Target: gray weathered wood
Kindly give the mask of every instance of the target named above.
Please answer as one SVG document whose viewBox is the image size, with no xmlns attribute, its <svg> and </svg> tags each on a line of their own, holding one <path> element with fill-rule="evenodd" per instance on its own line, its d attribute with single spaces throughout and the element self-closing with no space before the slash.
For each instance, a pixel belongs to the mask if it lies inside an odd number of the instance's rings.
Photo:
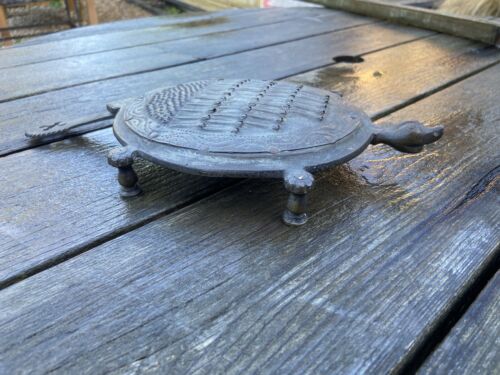
<svg viewBox="0 0 500 375">
<path fill-rule="evenodd" d="M 429 32 L 391 25 L 377 24 L 359 27 L 236 54 L 198 63 L 103 81 L 46 93 L 0 104 L 0 156 L 20 149 L 32 147 L 34 144 L 26 139 L 24 133 L 27 127 L 42 124 L 51 124 L 58 121 L 72 121 L 76 118 L 87 118 L 95 115 L 97 121 L 108 115 L 104 104 L 133 96 L 138 96 L 149 90 L 162 86 L 198 79 L 217 78 L 222 76 L 226 78 L 247 78 L 274 79 L 281 78 L 330 64 L 335 55 L 360 55 L 430 35 Z M 85 129 L 102 127 L 104 123 L 100 122 Z M 289 58 L 301 50 L 301 58 Z M 478 46 L 469 45 L 475 51 Z"/>
<path fill-rule="evenodd" d="M 325 11 L 326 15 L 312 19 L 298 19 L 265 25 L 258 25 L 220 33 L 199 36 L 187 39 L 176 40 L 79 56 L 20 66 L 0 70 L 0 102 L 17 98 L 96 81 L 167 68 L 171 66 L 185 64 L 240 52 L 328 33 L 373 22 L 368 19 L 346 15 L 330 13 Z"/>
<path fill-rule="evenodd" d="M 38 149 L 36 153 L 38 162 L 31 164 L 26 153 L 9 156 L 11 168 L 0 179 L 4 199 L 0 204 L 1 217 L 0 226 L 1 241 L 0 252 L 3 257 L 1 285 L 14 274 L 18 278 L 24 277 L 23 273 L 33 267 L 52 262 L 84 249 L 88 245 L 130 229 L 141 222 L 153 219 L 159 215 L 177 208 L 230 184 L 232 180 L 211 179 L 184 175 L 145 163 L 139 163 L 138 169 L 147 194 L 135 200 L 120 199 L 116 184 L 115 169 L 106 164 L 106 153 L 118 144 L 108 129 L 84 137 Z M 23 200 L 23 196 L 31 201 L 28 205 L 15 203 L 16 197 Z M 25 196 L 33 194 L 39 197 L 32 201 Z"/>
<path fill-rule="evenodd" d="M 0 292 L 0 358 L 6 371 L 45 372 L 88 372 L 229 373 L 386 373 L 400 370 L 460 299 L 472 282 L 498 253 L 500 218 L 497 208 L 498 144 L 497 132 L 499 113 L 497 93 L 500 69 L 498 65 L 408 107 L 384 120 L 395 121 L 411 118 L 446 125 L 445 137 L 421 155 L 403 155 L 384 147 L 374 147 L 344 167 L 323 173 L 313 194 L 310 224 L 297 230 L 282 225 L 277 221 L 285 195 L 280 182 L 253 181 L 244 183 L 142 227 Z"/>
<path fill-rule="evenodd" d="M 462 319 L 458 322 L 438 348 L 428 359 L 419 371 L 419 374 L 500 374 L 500 273 L 497 273 L 466 312 Z"/>
<path fill-rule="evenodd" d="M 484 48 L 480 45 L 456 38 L 438 35 L 383 51 L 364 55 L 362 63 L 351 64 L 347 63 L 336 64 L 289 78 L 295 82 L 302 83 L 341 92 L 354 102 L 363 104 L 363 109 L 376 118 L 405 106 L 416 100 L 426 96 L 445 85 L 450 85 L 465 76 L 476 72 L 500 61 L 500 52 L 493 48 Z"/>
<path fill-rule="evenodd" d="M 158 18 L 162 21 L 145 28 L 133 28 L 105 34 L 94 34 L 66 40 L 58 40 L 35 45 L 31 45 L 1 50 L 0 68 L 23 65 L 82 55 L 143 45 L 148 45 L 168 41 L 177 41 L 196 36 L 216 33 L 281 22 L 293 19 L 299 19 L 338 14 L 340 21 L 350 19 L 363 19 L 362 17 L 324 9 L 320 11 L 315 8 L 315 10 L 277 9 L 269 11 L 258 10 L 233 13 L 219 12 L 208 15 L 181 19 Z M 365 18 L 365 22 L 374 22 L 374 20 Z"/>
<path fill-rule="evenodd" d="M 309 1 L 332 8 L 392 21 L 407 25 L 424 28 L 486 43 L 494 45 L 499 42 L 500 26 L 500 22 L 478 17 L 469 17 L 458 15 L 452 15 L 442 12 L 408 5 L 394 4 L 386 1 L 376 0 L 308 0 Z"/>
<path fill-rule="evenodd" d="M 32 269 L 62 256 L 81 251 L 91 238 L 98 239 L 142 222 L 163 212 L 165 208 L 161 202 L 171 191 L 168 185 L 160 186 L 146 185 L 146 199 L 153 199 L 152 210 L 146 217 L 135 212 L 141 207 L 140 198 L 134 209 L 130 209 L 125 217 L 122 211 L 109 211 L 101 201 L 109 201 L 109 207 L 118 204 L 118 187 L 113 178 L 114 171 L 106 165 L 103 154 L 88 150 L 89 163 L 74 162 L 81 156 L 80 142 L 87 144 L 105 144 L 107 150 L 114 141 L 109 131 L 56 143 L 49 147 L 40 148 L 42 154 L 36 150 L 11 155 L 0 160 L 0 167 L 5 171 L 2 183 L 6 188 L 0 195 L 0 201 L 6 207 L 16 207 L 15 211 L 7 210 L 6 221 L 17 222 L 16 227 L 24 228 L 22 232 L 25 240 L 4 247 L 0 259 L 0 280 L 5 283 Z M 369 67 L 367 71 L 360 70 L 359 81 L 371 76 L 371 67 L 388 73 L 377 80 L 378 84 L 345 86 L 346 99 L 368 110 L 371 115 L 379 115 L 410 101 L 416 95 L 424 95 L 496 61 L 498 55 L 485 55 L 481 58 L 474 46 L 468 42 L 445 36 L 435 36 L 433 41 L 421 40 L 405 45 L 387 49 L 366 56 Z M 269 50 L 263 54 L 238 60 L 236 56 L 231 58 L 233 62 L 219 65 L 226 72 L 225 76 L 247 76 L 261 72 L 271 79 L 286 75 L 280 69 L 288 70 L 291 66 L 279 63 L 279 54 L 274 55 L 277 64 L 265 69 L 273 50 Z M 447 46 L 429 50 L 429 55 L 413 64 L 401 65 L 397 57 L 414 49 L 420 52 L 429 44 Z M 178 81 L 205 78 L 208 71 L 214 73 L 215 64 L 199 70 L 189 70 L 177 75 Z M 74 200 L 74 180 L 65 180 L 68 174 L 74 176 L 83 175 L 77 179 L 85 188 L 86 193 L 78 199 L 78 204 L 66 206 L 59 203 Z M 429 73 L 428 64 L 433 62 L 450 68 L 436 70 L 434 75 Z M 148 180 L 149 170 L 146 166 L 139 166 L 139 178 Z M 64 172 L 53 171 L 62 167 L 60 156 L 64 150 Z M 38 202 L 48 206 L 43 215 L 39 214 L 40 207 Z M 111 91 L 95 89 L 96 95 L 104 95 Z M 319 84 L 300 75 L 301 82 Z M 74 219 L 63 219 L 76 216 L 80 225 L 74 226 Z M 377 106 L 371 106 L 370 101 L 377 97 Z M 92 178 L 95 169 L 98 173 L 97 182 Z M 55 203 L 50 205 L 51 200 L 46 200 L 45 196 L 51 196 Z M 94 95 L 86 95 L 87 100 L 95 100 Z M 330 80 L 324 84 L 327 88 L 334 83 Z M 453 64 L 459 55 L 461 64 Z M 54 186 L 58 186 L 59 194 L 54 193 Z M 399 68 L 399 76 L 391 78 Z M 47 222 L 59 222 L 58 227 Z M 53 172 L 48 177 L 45 169 Z M 345 45 L 354 45 L 345 39 Z M 25 185 L 24 180 L 34 181 Z M 105 229 L 96 231 L 103 224 Z M 71 115 L 71 106 L 66 106 Z M 6 113 L 13 118 L 17 115 Z M 468 60 L 465 56 L 475 56 Z M 40 165 L 46 166 L 42 171 Z M 344 78 L 338 77 L 341 83 Z M 345 51 L 336 49 L 338 53 Z M 299 65 L 299 71 L 304 68 Z"/>
<path fill-rule="evenodd" d="M 103 35 L 108 33 L 160 26 L 166 24 L 174 24 L 186 21 L 194 21 L 202 19 L 209 19 L 214 17 L 230 15 L 253 10 L 247 10 L 227 9 L 216 12 L 188 12 L 177 15 L 170 15 L 150 17 L 122 20 L 94 25 L 89 25 L 71 29 L 38 37 L 24 41 L 22 44 L 16 45 L 12 48 L 17 48 L 32 45 L 56 41 L 61 41 L 69 39 L 95 35 Z"/>
</svg>

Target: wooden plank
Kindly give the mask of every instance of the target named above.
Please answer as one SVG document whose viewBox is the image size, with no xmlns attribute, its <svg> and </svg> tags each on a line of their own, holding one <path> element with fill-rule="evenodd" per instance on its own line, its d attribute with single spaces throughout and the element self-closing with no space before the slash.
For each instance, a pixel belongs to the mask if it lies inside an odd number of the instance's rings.
<svg viewBox="0 0 500 375">
<path fill-rule="evenodd" d="M 324 16 L 311 19 L 298 19 L 220 33 L 200 36 L 192 38 L 153 44 L 92 54 L 9 68 L 0 70 L 0 102 L 54 90 L 96 81 L 167 68 L 171 66 L 185 64 L 286 42 L 371 23 L 369 19 L 327 12 Z"/>
<path fill-rule="evenodd" d="M 186 12 L 176 15 L 165 15 L 123 20 L 106 23 L 75 28 L 37 37 L 24 41 L 20 44 L 15 45 L 15 48 L 30 46 L 52 42 L 63 41 L 74 38 L 89 37 L 99 35 L 103 36 L 109 33 L 137 30 L 146 28 L 159 27 L 163 25 L 173 25 L 192 22 L 197 23 L 203 19 L 208 20 L 215 18 L 236 15 L 245 13 L 249 18 L 254 14 L 265 12 L 267 13 L 280 12 L 294 13 L 297 9 L 290 8 L 270 8 L 268 9 L 227 9 L 214 12 L 210 12 L 196 11 Z"/>
<path fill-rule="evenodd" d="M 257 10 L 232 13 L 220 12 L 202 16 L 170 19 L 163 17 L 154 18 L 157 22 L 146 28 L 135 28 L 102 34 L 88 35 L 67 40 L 57 40 L 52 42 L 9 49 L 0 52 L 0 68 L 29 64 L 82 55 L 143 45 L 153 44 L 167 41 L 180 40 L 196 36 L 274 23 L 292 19 L 313 17 L 331 14 L 345 14 L 326 10 L 303 11 L 284 9 L 269 11 Z M 353 19 L 362 19 L 358 16 L 349 16 Z"/>
<path fill-rule="evenodd" d="M 372 0 L 307 0 L 314 3 L 323 5 L 330 8 L 337 9 L 387 20 L 407 25 L 424 28 L 486 43 L 494 45 L 499 42 L 500 28 L 500 23 L 480 18 L 453 15 L 419 7 L 394 4 L 386 1 Z"/>
<path fill-rule="evenodd" d="M 0 104 L 0 155 L 24 148 L 33 147 L 36 143 L 28 141 L 24 135 L 26 128 L 38 124 L 49 124 L 59 121 L 72 121 L 77 118 L 95 116 L 97 121 L 108 115 L 104 108 L 106 103 L 123 99 L 134 95 L 138 96 L 149 90 L 167 85 L 195 79 L 240 77 L 276 79 L 288 76 L 330 64 L 334 55 L 358 55 L 430 35 L 427 31 L 404 28 L 392 25 L 376 24 L 359 27 L 259 49 L 193 64 L 83 85 Z M 301 50 L 301 59 L 289 59 Z M 103 127 L 102 123 L 97 123 L 94 127 Z M 93 125 L 77 131 L 88 130 Z"/>
<path fill-rule="evenodd" d="M 322 174 L 311 198 L 311 221 L 300 229 L 283 226 L 278 220 L 286 197 L 281 182 L 252 181 L 241 184 L 169 216 L 160 219 L 0 292 L 0 357 L 6 372 L 15 370 L 65 373 L 82 371 L 123 373 L 153 370 L 160 373 L 328 373 L 396 373 L 414 354 L 452 307 L 461 303 L 461 296 L 498 253 L 500 216 L 497 209 L 498 155 L 497 131 L 499 115 L 497 89 L 500 82 L 499 65 L 408 107 L 385 120 L 394 122 L 415 118 L 432 123 L 443 123 L 446 129 L 444 138 L 421 155 L 402 155 L 386 147 L 373 147 L 347 165 Z"/>
<path fill-rule="evenodd" d="M 419 371 L 419 374 L 500 374 L 500 322 L 499 318 L 500 304 L 500 273 L 497 273 L 482 292 L 460 321 L 455 325 L 450 333 Z"/>
<path fill-rule="evenodd" d="M 203 18 L 208 19 L 223 15 L 227 15 L 239 12 L 241 10 L 230 9 L 217 12 L 189 12 L 176 15 L 169 15 L 122 20 L 95 25 L 80 27 L 67 30 L 42 36 L 25 41 L 16 48 L 44 43 L 96 35 L 103 35 L 108 33 L 160 26 L 166 23 L 177 23 L 186 21 L 186 19 L 198 19 Z"/>
<path fill-rule="evenodd" d="M 124 228 L 132 227 L 163 213 L 165 208 L 161 200 L 171 193 L 170 187 L 161 185 L 146 187 L 147 194 L 154 194 L 150 212 L 145 215 L 140 211 L 141 197 L 125 216 L 122 211 L 107 210 L 113 205 L 119 206 L 118 187 L 114 180 L 114 169 L 106 166 L 103 154 L 96 154 L 90 149 L 88 155 L 92 160 L 87 163 L 78 163 L 71 160 L 79 160 L 82 151 L 79 144 L 106 144 L 106 150 L 114 143 L 112 133 L 107 131 L 57 143 L 34 150 L 11 155 L 0 160 L 0 168 L 4 170 L 2 184 L 5 188 L 0 194 L 0 201 L 10 228 L 19 228 L 9 237 L 23 237 L 22 241 L 14 240 L 2 247 L 0 262 L 0 283 L 7 284 L 27 273 L 58 258 L 77 253 L 85 249 L 92 238 L 99 242 L 102 237 L 110 236 Z M 429 50 L 428 58 L 414 64 L 406 64 L 397 81 L 392 79 L 394 95 L 384 95 L 388 85 L 358 85 L 346 94 L 347 100 L 371 110 L 365 99 L 377 96 L 387 98 L 388 102 L 378 101 L 382 109 L 395 108 L 409 101 L 414 93 L 404 88 L 414 84 L 420 95 L 438 89 L 440 85 L 445 86 L 458 78 L 483 68 L 487 62 L 491 64 L 493 56 L 482 56 L 471 52 L 469 42 L 444 36 L 436 36 L 434 43 L 448 46 L 439 53 L 435 50 Z M 261 55 L 250 55 L 246 58 L 238 59 L 232 57 L 229 63 L 218 65 L 220 69 L 225 69 L 228 74 L 246 76 L 266 71 L 266 78 L 278 78 L 289 73 L 290 64 L 280 63 L 279 56 L 287 60 L 286 52 L 273 54 L 273 49 L 266 52 L 260 50 Z M 378 68 L 384 71 L 395 71 L 389 65 L 393 63 L 400 67 L 397 57 L 404 45 L 374 53 L 369 57 L 374 65 L 379 58 L 381 62 Z M 204 75 L 208 71 L 213 72 L 216 66 L 212 65 L 207 68 L 192 70 L 177 76 L 181 79 L 195 79 Z M 86 193 L 77 198 L 77 202 L 66 206 L 65 202 L 74 202 L 74 188 L 79 185 L 86 186 Z M 434 75 L 429 73 L 428 67 L 434 60 L 450 70 L 436 70 Z M 141 179 L 148 181 L 149 171 L 146 166 L 139 166 L 138 172 Z M 267 70 L 270 55 L 277 61 L 276 70 Z M 419 44 L 428 42 L 421 40 L 407 45 L 417 50 L 424 49 Z M 360 45 L 340 37 L 349 48 Z M 91 183 L 93 173 L 99 174 L 98 183 Z M 58 172 L 62 160 L 66 160 L 63 173 Z M 73 178 L 66 180 L 67 175 L 80 176 L 77 184 Z M 456 60 L 461 61 L 463 65 L 449 63 Z M 335 48 L 336 52 L 346 52 L 341 48 Z M 59 193 L 54 193 L 54 186 L 58 187 Z M 106 94 L 110 90 L 95 91 Z M 455 55 L 453 48 L 462 52 Z M 364 90 L 374 93 L 357 93 Z M 47 170 L 54 171 L 49 176 Z M 231 72 L 227 71 L 227 67 L 231 67 Z M 368 112 L 373 115 L 380 112 Z M 21 181 L 33 181 L 28 184 Z M 398 96 L 399 89 L 403 95 Z M 470 59 L 462 58 L 471 55 Z M 87 107 L 81 103 L 79 107 Z M 75 220 L 81 224 L 75 225 Z"/>
<path fill-rule="evenodd" d="M 92 240 L 99 241 L 164 213 L 165 207 L 162 200 L 178 188 L 152 182 L 148 190 L 152 196 L 150 209 L 143 212 L 140 197 L 132 207 L 127 203 L 119 204 L 118 187 L 114 177 L 115 170 L 106 165 L 105 156 L 91 148 L 82 156 L 87 144 L 105 145 L 106 151 L 116 142 L 109 130 L 79 138 L 74 138 L 30 151 L 10 155 L 0 160 L 0 168 L 5 171 L 0 182 L 5 188 L 0 191 L 0 210 L 4 212 L 5 228 L 3 232 L 7 237 L 0 246 L 0 284 L 7 284 L 40 267 L 85 249 Z M 278 78 L 329 62 L 333 53 L 356 54 L 414 38 L 420 34 L 413 31 L 403 32 L 390 26 L 374 25 L 363 32 L 356 29 L 319 37 L 257 50 L 216 60 L 171 69 L 169 73 L 171 78 L 179 81 L 205 78 L 211 74 L 223 74 L 227 77 L 250 76 L 266 78 Z M 107 94 L 126 96 L 133 94 L 133 84 L 157 86 L 163 75 L 153 72 L 149 82 L 133 76 L 105 88 L 103 82 L 92 87 L 92 92 L 83 93 L 80 87 L 71 94 L 65 90 L 59 91 L 52 104 L 63 109 L 68 116 L 83 116 L 86 108 L 99 110 L 108 99 Z M 3 104 L 1 115 L 11 123 L 23 113 L 9 111 L 17 101 Z M 300 48 L 311 60 L 289 60 L 290 54 Z M 150 176 L 146 164 L 137 168 L 141 180 Z M 21 108 L 32 118 L 37 111 L 33 106 Z M 85 186 L 85 190 L 75 199 L 74 186 Z M 39 111 L 41 117 L 49 111 L 45 108 Z M 73 94 L 78 96 L 78 100 L 70 100 Z M 79 161 L 81 157 L 88 159 L 88 163 Z M 184 204 L 173 199 L 172 204 Z M 66 161 L 62 170 L 61 160 Z M 274 64 L 268 64 L 272 56 Z M 81 224 L 75 225 L 75 220 Z"/>
</svg>

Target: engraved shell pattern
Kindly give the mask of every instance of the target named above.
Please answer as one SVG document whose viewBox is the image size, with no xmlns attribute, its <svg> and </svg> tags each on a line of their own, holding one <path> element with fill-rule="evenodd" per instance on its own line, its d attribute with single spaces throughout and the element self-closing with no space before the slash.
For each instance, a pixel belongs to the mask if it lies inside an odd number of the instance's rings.
<svg viewBox="0 0 500 375">
<path fill-rule="evenodd" d="M 149 92 L 144 96 L 133 101 L 125 106 L 123 116 L 125 124 L 137 134 L 152 141 L 174 146 L 212 152 L 251 153 L 292 151 L 332 144 L 349 135 L 369 120 L 362 112 L 344 103 L 338 94 L 291 83 L 281 82 L 243 79 L 245 80 L 210 80 L 190 82 Z"/>
</svg>

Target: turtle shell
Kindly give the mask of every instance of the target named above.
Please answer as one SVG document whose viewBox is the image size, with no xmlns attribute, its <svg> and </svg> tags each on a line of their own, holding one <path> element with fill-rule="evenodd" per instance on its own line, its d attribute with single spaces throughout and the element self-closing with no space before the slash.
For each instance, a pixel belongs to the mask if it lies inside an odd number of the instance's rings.
<svg viewBox="0 0 500 375">
<path fill-rule="evenodd" d="M 282 177 L 284 172 L 298 168 L 313 171 L 347 161 L 362 152 L 374 138 L 374 128 L 368 116 L 358 109 L 345 103 L 337 93 L 306 86 L 285 82 L 243 79 L 239 80 L 220 79 L 185 83 L 148 92 L 144 96 L 108 105 L 110 112 L 116 113 L 113 130 L 116 137 L 129 152 L 169 168 L 189 173 L 216 176 L 251 177 Z"/>
<path fill-rule="evenodd" d="M 362 112 L 344 102 L 338 94 L 302 85 L 283 82 L 246 79 L 241 80 L 220 79 L 190 82 L 152 91 L 126 105 L 123 109 L 123 123 L 133 132 L 143 138 L 154 143 L 214 153 L 234 153 L 243 154 L 292 152 L 334 144 L 356 132 L 361 128 L 371 124 L 370 119 Z"/>
</svg>

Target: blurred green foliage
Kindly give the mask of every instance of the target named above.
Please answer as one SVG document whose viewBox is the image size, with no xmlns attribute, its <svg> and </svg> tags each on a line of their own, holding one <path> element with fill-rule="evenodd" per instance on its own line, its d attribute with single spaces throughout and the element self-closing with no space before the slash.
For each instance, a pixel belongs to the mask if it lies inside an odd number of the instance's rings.
<svg viewBox="0 0 500 375">
<path fill-rule="evenodd" d="M 50 7 L 57 9 L 59 9 L 63 7 L 64 6 L 64 2 L 61 0 L 50 0 Z"/>
</svg>

